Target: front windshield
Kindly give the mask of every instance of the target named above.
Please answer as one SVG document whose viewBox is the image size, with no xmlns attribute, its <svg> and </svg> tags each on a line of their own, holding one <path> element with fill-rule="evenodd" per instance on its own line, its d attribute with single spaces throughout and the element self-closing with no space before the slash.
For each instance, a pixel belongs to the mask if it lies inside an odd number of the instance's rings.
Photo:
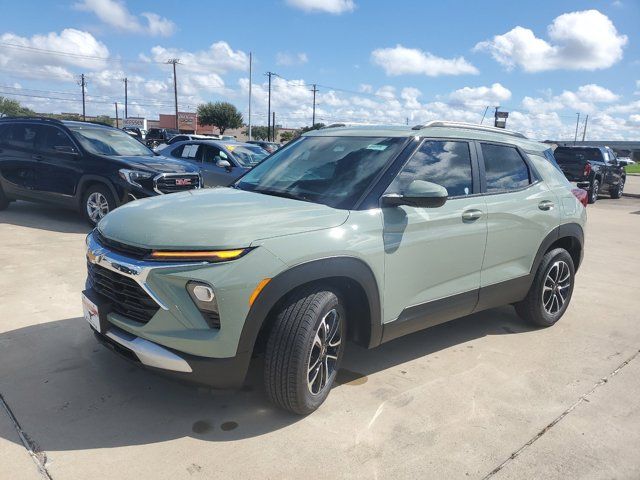
<svg viewBox="0 0 640 480">
<path fill-rule="evenodd" d="M 368 137 L 337 137 L 320 136 L 316 137 L 304 137 L 285 148 L 278 150 L 267 159 L 241 178 L 235 186 L 240 189 L 324 204 L 334 208 L 350 209 L 363 194 L 372 181 L 401 150 L 405 140 L 404 138 Z"/>
<path fill-rule="evenodd" d="M 243 167 L 253 167 L 259 163 L 269 155 L 261 148 L 249 146 L 227 145 L 227 149 L 231 151 L 234 156 Z"/>
<path fill-rule="evenodd" d="M 141 143 L 133 138 L 128 134 L 120 130 L 115 129 L 86 126 L 74 126 L 69 128 L 75 137 L 85 149 L 92 153 L 100 155 L 117 156 L 152 156 L 155 154 Z"/>
</svg>

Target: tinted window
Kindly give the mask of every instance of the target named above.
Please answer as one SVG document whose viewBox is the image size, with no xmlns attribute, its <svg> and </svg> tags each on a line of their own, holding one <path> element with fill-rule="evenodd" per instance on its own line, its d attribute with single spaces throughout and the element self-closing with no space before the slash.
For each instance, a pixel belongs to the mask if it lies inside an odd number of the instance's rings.
<svg viewBox="0 0 640 480">
<path fill-rule="evenodd" d="M 66 148 L 76 148 L 67 134 L 58 128 L 51 126 L 41 126 L 40 129 L 39 146 L 44 150 L 59 151 Z"/>
<path fill-rule="evenodd" d="M 203 162 L 208 163 L 216 163 L 219 159 L 229 160 L 228 155 L 222 151 L 218 148 L 213 146 L 206 146 L 203 155 Z"/>
<path fill-rule="evenodd" d="M 583 163 L 586 161 L 602 161 L 603 157 L 601 151 L 597 148 L 578 148 L 558 147 L 554 152 L 554 156 L 559 163 L 568 162 L 574 162 Z"/>
<path fill-rule="evenodd" d="M 504 146 L 487 144 L 482 144 L 482 151 L 484 160 L 487 192 L 494 192 L 522 188 L 527 186 L 530 182 L 529 170 L 526 164 L 518 152 L 516 148 Z"/>
<path fill-rule="evenodd" d="M 34 125 L 22 124 L 14 124 L 3 130 L 1 141 L 7 145 L 20 148 L 33 148 L 34 146 L 36 135 L 36 128 Z"/>
<path fill-rule="evenodd" d="M 412 157 L 390 186 L 389 191 L 393 193 L 403 193 L 413 180 L 423 180 L 438 184 L 446 188 L 450 197 L 463 196 L 473 193 L 472 182 L 471 157 L 468 142 L 425 141 L 420 148 Z"/>
</svg>

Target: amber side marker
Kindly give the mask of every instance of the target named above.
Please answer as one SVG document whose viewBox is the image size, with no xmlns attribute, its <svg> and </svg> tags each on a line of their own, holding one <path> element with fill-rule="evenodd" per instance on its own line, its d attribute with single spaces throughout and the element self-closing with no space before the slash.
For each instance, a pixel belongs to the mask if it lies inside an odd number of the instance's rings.
<svg viewBox="0 0 640 480">
<path fill-rule="evenodd" d="M 251 307 L 261 292 L 264 288 L 271 280 L 271 278 L 266 278 L 262 280 L 261 280 L 252 293 L 249 299 L 249 306 Z"/>
</svg>

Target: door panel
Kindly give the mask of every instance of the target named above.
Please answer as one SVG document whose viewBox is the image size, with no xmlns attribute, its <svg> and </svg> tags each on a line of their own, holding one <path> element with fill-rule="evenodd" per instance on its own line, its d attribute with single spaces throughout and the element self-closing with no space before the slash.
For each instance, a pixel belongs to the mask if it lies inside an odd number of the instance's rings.
<svg viewBox="0 0 640 480">
<path fill-rule="evenodd" d="M 216 147 L 208 145 L 204 146 L 202 171 L 205 187 L 222 186 L 227 186 L 231 184 L 239 174 L 239 169 L 227 153 Z M 231 169 L 226 169 L 217 165 L 217 161 L 222 160 L 227 160 L 231 165 Z"/>
<path fill-rule="evenodd" d="M 54 126 L 39 126 L 37 146 L 37 151 L 39 158 L 36 168 L 36 189 L 40 192 L 69 197 L 74 195 L 83 170 L 82 157 L 77 154 L 72 154 L 71 150 L 78 152 L 77 147 L 64 131 Z"/>
<path fill-rule="evenodd" d="M 35 170 L 37 163 L 35 143 L 38 128 L 34 125 L 23 123 L 17 123 L 3 128 L 0 139 L 0 173 L 3 179 L 3 187 L 8 195 L 24 195 L 32 197 L 35 186 Z"/>
<path fill-rule="evenodd" d="M 439 319 L 443 321 L 472 312 L 475 306 L 487 233 L 486 205 L 482 196 L 474 196 L 472 166 L 475 162 L 468 142 L 460 141 L 455 142 L 426 140 L 388 188 L 387 193 L 401 193 L 414 180 L 425 180 L 444 186 L 452 197 L 443 206 L 436 208 L 420 208 L 405 206 L 383 209 L 383 233 L 385 259 L 384 322 L 410 319 L 417 314 L 428 313 L 435 309 L 414 307 L 448 297 L 457 299 L 453 317 Z M 436 311 L 447 313 L 440 306 Z M 403 311 L 414 313 L 402 315 Z"/>
<path fill-rule="evenodd" d="M 485 256 L 482 270 L 481 287 L 516 279 L 529 274 L 536 254 L 543 240 L 559 223 L 559 207 L 557 197 L 545 184 L 537 179 L 535 173 L 525 161 L 521 153 L 514 147 L 499 145 L 482 144 L 480 150 L 482 155 L 485 174 L 483 178 L 487 193 L 485 199 L 488 212 L 488 232 Z"/>
</svg>

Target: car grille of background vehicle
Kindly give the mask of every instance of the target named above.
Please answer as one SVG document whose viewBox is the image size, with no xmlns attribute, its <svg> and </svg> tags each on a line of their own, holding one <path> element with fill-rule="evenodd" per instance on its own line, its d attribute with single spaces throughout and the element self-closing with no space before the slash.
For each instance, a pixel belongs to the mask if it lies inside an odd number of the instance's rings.
<svg viewBox="0 0 640 480">
<path fill-rule="evenodd" d="M 155 181 L 155 191 L 166 194 L 189 190 L 199 187 L 199 174 L 186 174 L 184 175 L 175 175 L 159 176 Z"/>
</svg>

